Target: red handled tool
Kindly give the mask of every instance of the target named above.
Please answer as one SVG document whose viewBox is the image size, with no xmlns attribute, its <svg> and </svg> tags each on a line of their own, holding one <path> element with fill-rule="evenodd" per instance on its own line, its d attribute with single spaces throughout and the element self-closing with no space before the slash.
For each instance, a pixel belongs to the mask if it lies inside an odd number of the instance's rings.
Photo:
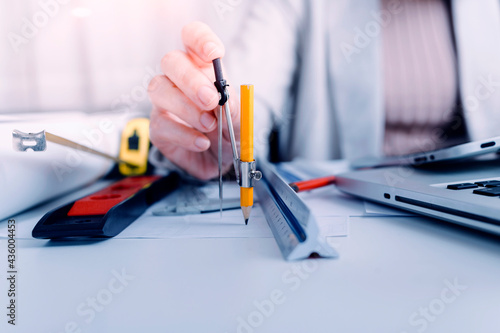
<svg viewBox="0 0 500 333">
<path fill-rule="evenodd" d="M 37 238 L 43 238 L 92 237 L 112 237 L 118 234 L 144 213 L 147 208 L 170 193 L 178 187 L 180 178 L 177 174 L 173 173 L 165 177 L 155 176 L 142 176 L 128 177 L 116 182 L 104 189 L 51 211 L 44 215 L 32 231 L 32 237 Z"/>
<path fill-rule="evenodd" d="M 296 192 L 299 192 L 311 190 L 322 187 L 330 185 L 335 183 L 335 176 L 328 176 L 326 177 L 318 178 L 309 180 L 293 182 L 288 185 Z"/>
</svg>

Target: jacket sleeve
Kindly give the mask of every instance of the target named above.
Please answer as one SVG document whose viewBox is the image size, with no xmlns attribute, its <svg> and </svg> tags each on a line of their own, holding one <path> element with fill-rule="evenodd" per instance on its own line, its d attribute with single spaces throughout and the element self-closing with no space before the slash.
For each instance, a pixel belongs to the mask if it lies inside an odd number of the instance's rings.
<svg viewBox="0 0 500 333">
<path fill-rule="evenodd" d="M 299 55 L 299 35 L 302 18 L 304 14 L 303 1 L 287 1 L 265 0 L 263 1 L 253 1 L 240 24 L 233 40 L 226 44 L 226 55 L 225 64 L 232 83 L 236 86 L 243 84 L 253 84 L 255 96 L 255 124 L 254 129 L 255 153 L 260 158 L 267 158 L 269 151 L 269 135 L 275 124 L 285 116 L 286 105 L 289 99 L 294 75 L 300 62 Z"/>
</svg>

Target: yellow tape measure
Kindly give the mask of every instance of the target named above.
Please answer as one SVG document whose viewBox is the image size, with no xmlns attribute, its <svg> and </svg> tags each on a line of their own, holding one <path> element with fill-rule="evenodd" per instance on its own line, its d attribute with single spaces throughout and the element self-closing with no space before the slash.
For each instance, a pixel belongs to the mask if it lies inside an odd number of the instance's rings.
<svg viewBox="0 0 500 333">
<path fill-rule="evenodd" d="M 149 119 L 145 118 L 137 118 L 129 121 L 126 125 L 122 132 L 119 158 L 138 166 L 136 167 L 132 167 L 126 164 L 122 163 L 119 164 L 119 170 L 121 174 L 126 176 L 135 175 L 140 175 L 145 173 L 147 169 L 148 156 L 150 144 L 149 137 Z"/>
</svg>

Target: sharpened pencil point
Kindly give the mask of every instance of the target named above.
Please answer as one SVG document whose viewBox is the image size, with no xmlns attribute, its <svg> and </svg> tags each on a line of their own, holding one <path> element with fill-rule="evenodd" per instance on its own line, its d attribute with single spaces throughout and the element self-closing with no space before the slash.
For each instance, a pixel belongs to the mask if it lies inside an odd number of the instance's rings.
<svg viewBox="0 0 500 333">
<path fill-rule="evenodd" d="M 245 221 L 246 226 L 248 223 L 248 221 L 250 216 L 251 208 L 253 207 L 249 206 L 243 206 L 241 207 Z"/>
</svg>

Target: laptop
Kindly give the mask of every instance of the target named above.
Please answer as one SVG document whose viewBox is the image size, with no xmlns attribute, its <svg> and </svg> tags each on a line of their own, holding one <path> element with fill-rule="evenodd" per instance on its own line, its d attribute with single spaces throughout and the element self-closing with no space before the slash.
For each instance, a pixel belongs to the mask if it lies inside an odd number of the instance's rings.
<svg viewBox="0 0 500 333">
<path fill-rule="evenodd" d="M 481 155 L 500 152 L 500 136 L 489 138 L 483 140 L 479 140 L 443 148 L 431 151 L 421 152 L 401 156 L 381 157 L 369 157 L 361 158 L 351 162 L 351 167 L 355 168 L 378 167 L 398 165 L 420 165 L 430 163 L 434 163 L 453 162 L 463 160 Z"/>
<path fill-rule="evenodd" d="M 454 163 L 438 164 L 434 163 L 419 167 L 404 165 L 358 170 L 344 173 L 337 176 L 336 181 L 337 188 L 346 193 L 372 201 L 477 229 L 500 235 L 500 160 L 496 155 L 488 158 L 482 158 Z"/>
</svg>

